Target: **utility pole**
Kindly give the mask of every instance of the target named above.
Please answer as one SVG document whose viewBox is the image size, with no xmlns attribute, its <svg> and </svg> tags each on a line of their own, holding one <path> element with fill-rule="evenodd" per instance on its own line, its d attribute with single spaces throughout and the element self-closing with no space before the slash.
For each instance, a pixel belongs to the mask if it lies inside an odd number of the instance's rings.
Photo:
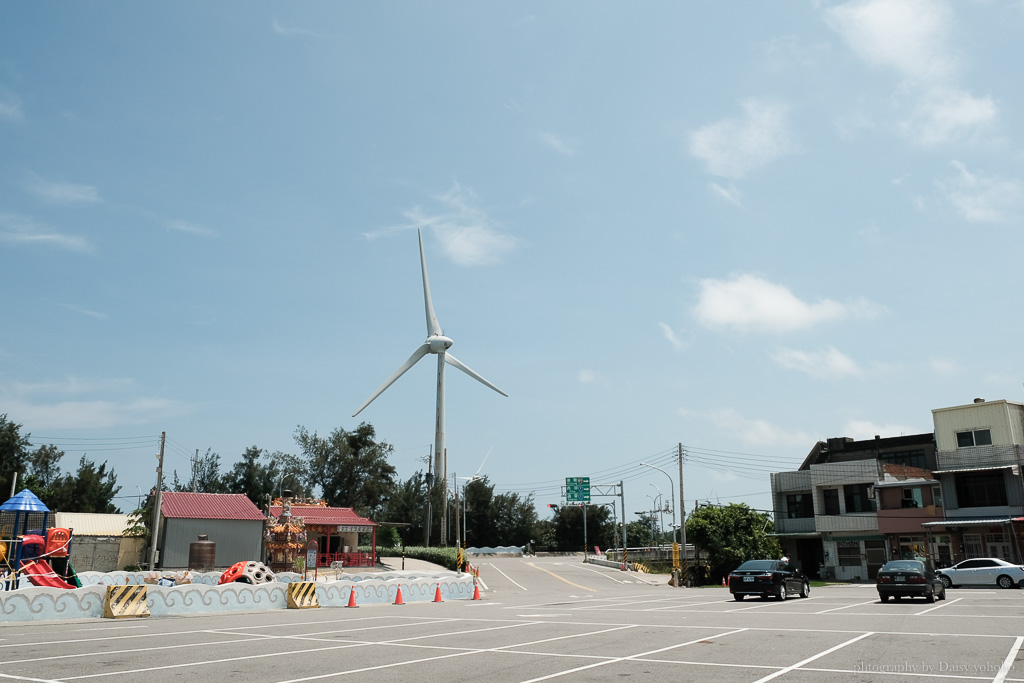
<svg viewBox="0 0 1024 683">
<path fill-rule="evenodd" d="M 455 544 L 458 548 L 461 544 L 460 524 L 459 505 L 459 494 L 457 482 L 457 477 L 455 472 L 453 472 L 454 505 L 454 519 L 455 523 L 454 532 Z"/>
<path fill-rule="evenodd" d="M 192 466 L 193 471 L 192 488 L 193 493 L 197 492 L 198 467 L 199 461 L 199 450 L 197 447 L 195 459 Z"/>
<path fill-rule="evenodd" d="M 626 508 L 624 502 L 624 493 L 623 480 L 620 480 L 619 485 L 621 512 L 622 510 L 622 534 L 623 556 L 623 566 L 625 566 L 628 560 L 628 549 L 626 525 Z"/>
<path fill-rule="evenodd" d="M 157 480 L 155 495 L 154 506 L 151 523 L 152 527 L 152 543 L 149 556 L 149 568 L 152 572 L 155 568 L 159 531 L 160 515 L 160 511 L 162 496 L 162 478 L 165 448 L 166 432 L 162 432 L 160 446 L 160 451 L 158 455 Z"/>
<path fill-rule="evenodd" d="M 432 468 L 433 462 L 433 457 L 431 452 L 428 456 L 428 472 L 426 476 L 426 490 L 427 488 L 426 503 L 425 536 L 424 547 L 430 547 L 430 540 L 432 521 L 432 504 L 431 504 L 433 492 L 433 472 Z"/>
<path fill-rule="evenodd" d="M 679 507 L 680 515 L 681 535 L 682 545 L 681 549 L 682 557 L 683 583 L 686 584 L 686 579 L 688 576 L 688 561 L 686 539 L 686 526 L 684 490 L 683 477 L 683 448 L 680 441 L 678 447 L 679 487 L 680 499 Z"/>
</svg>

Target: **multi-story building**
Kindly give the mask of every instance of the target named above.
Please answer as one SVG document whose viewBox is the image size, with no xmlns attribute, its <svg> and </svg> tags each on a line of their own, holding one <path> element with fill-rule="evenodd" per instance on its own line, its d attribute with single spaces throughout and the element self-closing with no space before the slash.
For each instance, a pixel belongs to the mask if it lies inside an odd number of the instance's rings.
<svg viewBox="0 0 1024 683">
<path fill-rule="evenodd" d="M 873 578 L 878 569 L 890 556 L 885 528 L 880 527 L 875 487 L 890 480 L 903 468 L 933 469 L 935 465 L 935 445 L 932 433 L 923 434 L 858 441 L 848 438 L 835 438 L 816 443 L 797 471 L 773 473 L 771 477 L 776 522 L 775 531 L 785 550 L 808 574 L 828 578 L 855 580 Z"/>
<path fill-rule="evenodd" d="M 972 404 L 932 410 L 937 448 L 937 467 L 933 474 L 940 483 L 944 514 L 942 519 L 925 521 L 922 526 L 932 544 L 939 548 L 948 548 L 952 561 L 975 557 L 997 557 L 1016 563 L 1024 563 L 1024 481 L 1021 470 L 1024 465 L 1024 404 L 1002 400 L 990 401 L 976 398 Z"/>
</svg>

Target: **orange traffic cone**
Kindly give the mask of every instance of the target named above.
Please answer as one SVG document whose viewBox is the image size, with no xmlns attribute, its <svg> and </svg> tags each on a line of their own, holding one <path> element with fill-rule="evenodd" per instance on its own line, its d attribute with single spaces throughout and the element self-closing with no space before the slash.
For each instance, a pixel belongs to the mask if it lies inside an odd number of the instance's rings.
<svg viewBox="0 0 1024 683">
<path fill-rule="evenodd" d="M 480 590 L 479 589 L 479 585 L 475 583 L 474 584 L 474 596 L 473 594 L 472 600 L 481 600 Z"/>
<path fill-rule="evenodd" d="M 443 602 L 440 589 L 440 585 L 438 582 L 434 597 L 433 602 L 438 603 Z"/>
<path fill-rule="evenodd" d="M 356 599 L 355 595 L 354 588 L 350 592 L 350 597 L 348 602 L 347 607 L 352 608 L 359 607 L 356 603 Z"/>
<path fill-rule="evenodd" d="M 404 603 L 400 585 L 397 588 L 395 602 L 392 604 L 399 605 L 404 605 Z"/>
<path fill-rule="evenodd" d="M 722 587 L 727 587 L 727 584 L 726 579 L 723 575 L 722 583 Z"/>
</svg>

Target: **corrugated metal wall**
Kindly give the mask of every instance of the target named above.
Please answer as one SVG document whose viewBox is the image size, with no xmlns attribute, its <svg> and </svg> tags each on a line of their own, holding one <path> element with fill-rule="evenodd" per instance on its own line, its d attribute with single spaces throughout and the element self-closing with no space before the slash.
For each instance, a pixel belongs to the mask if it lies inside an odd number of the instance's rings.
<svg viewBox="0 0 1024 683">
<path fill-rule="evenodd" d="M 162 537 L 159 544 L 161 551 L 158 566 L 162 568 L 186 568 L 188 564 L 190 544 L 197 541 L 200 534 L 204 534 L 216 544 L 215 564 L 217 568 L 226 568 L 239 561 L 262 560 L 262 543 L 263 525 L 262 521 L 240 520 L 174 519 L 163 519 Z"/>
</svg>

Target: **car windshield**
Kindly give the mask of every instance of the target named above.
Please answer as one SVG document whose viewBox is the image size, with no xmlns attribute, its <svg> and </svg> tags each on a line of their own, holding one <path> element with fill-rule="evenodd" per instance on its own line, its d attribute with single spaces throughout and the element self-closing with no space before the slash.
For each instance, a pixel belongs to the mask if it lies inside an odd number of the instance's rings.
<svg viewBox="0 0 1024 683">
<path fill-rule="evenodd" d="M 892 561 L 887 563 L 882 567 L 882 571 L 916 571 L 920 572 L 924 570 L 923 562 L 907 560 L 901 560 L 899 561 Z"/>
<path fill-rule="evenodd" d="M 748 561 L 740 565 L 735 571 L 752 571 L 756 570 L 760 571 L 769 570 L 774 570 L 776 565 L 776 560 L 754 560 L 752 561 Z"/>
</svg>

